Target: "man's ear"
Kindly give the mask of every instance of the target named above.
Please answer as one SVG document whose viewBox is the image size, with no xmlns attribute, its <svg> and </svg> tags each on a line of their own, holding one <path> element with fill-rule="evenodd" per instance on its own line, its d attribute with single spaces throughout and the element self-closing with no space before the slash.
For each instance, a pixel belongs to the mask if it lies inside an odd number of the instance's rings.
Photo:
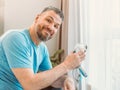
<svg viewBox="0 0 120 90">
<path fill-rule="evenodd" d="M 38 14 L 35 19 L 35 21 L 36 23 L 38 19 L 40 15 L 40 14 Z"/>
</svg>

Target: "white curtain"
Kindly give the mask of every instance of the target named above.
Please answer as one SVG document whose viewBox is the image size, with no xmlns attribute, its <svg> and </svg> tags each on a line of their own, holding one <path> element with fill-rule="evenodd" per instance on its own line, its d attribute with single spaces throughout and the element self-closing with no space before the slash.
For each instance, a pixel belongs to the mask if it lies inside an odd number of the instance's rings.
<svg viewBox="0 0 120 90">
<path fill-rule="evenodd" d="M 65 15 L 68 21 L 67 24 L 65 23 L 63 29 L 63 33 L 65 29 L 65 33 L 63 35 L 64 38 L 63 43 L 65 46 L 66 54 L 72 51 L 76 43 L 78 43 L 78 41 L 88 42 L 88 48 L 87 53 L 88 51 L 88 57 L 86 60 L 87 63 L 83 64 L 85 65 L 88 72 L 88 79 L 86 83 L 86 79 L 82 84 L 84 83 L 82 90 L 120 90 L 120 85 L 119 87 L 120 79 L 120 53 L 119 55 L 120 45 L 120 0 L 65 0 L 63 1 L 68 3 L 64 5 L 64 9 L 67 10 L 67 15 Z M 76 33 L 81 32 L 78 34 Z"/>
<path fill-rule="evenodd" d="M 86 16 L 85 15 L 85 11 L 83 11 L 84 5 L 83 7 L 84 2 L 81 0 L 62 0 L 62 6 L 65 17 L 65 18 L 62 29 L 63 30 L 62 33 L 62 47 L 66 49 L 64 50 L 67 50 L 66 54 L 67 53 L 71 52 L 76 44 L 81 42 L 82 43 L 86 43 L 86 27 L 87 23 L 86 25 L 82 23 L 86 22 L 85 21 Z"/>
<path fill-rule="evenodd" d="M 65 56 L 69 53 L 73 51 L 74 48 L 77 43 L 83 43 L 87 44 L 87 26 L 86 18 L 87 20 L 86 8 L 84 8 L 85 6 L 85 1 L 83 0 L 62 0 L 62 9 L 64 13 L 65 17 L 65 18 L 62 29 L 62 47 L 65 51 Z M 83 78 L 82 80 L 82 90 L 86 89 L 85 88 L 85 82 Z M 86 66 L 87 62 L 82 65 L 85 66 Z M 86 23 L 86 24 L 84 24 L 82 23 Z M 81 88 L 81 85 L 80 86 Z"/>
<path fill-rule="evenodd" d="M 119 68 L 120 62 L 120 54 L 118 54 L 120 49 L 120 28 L 120 0 L 88 0 L 88 15 L 89 20 L 88 20 L 89 42 L 89 79 L 89 83 L 91 87 L 91 90 L 120 90 L 119 84 L 120 82 L 120 66 Z"/>
</svg>

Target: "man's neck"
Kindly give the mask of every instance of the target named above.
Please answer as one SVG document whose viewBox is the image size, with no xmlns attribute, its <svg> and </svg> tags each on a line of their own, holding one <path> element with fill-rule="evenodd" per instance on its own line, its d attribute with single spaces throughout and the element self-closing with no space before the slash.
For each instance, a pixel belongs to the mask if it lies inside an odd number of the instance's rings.
<svg viewBox="0 0 120 90">
<path fill-rule="evenodd" d="M 40 44 L 40 41 L 37 36 L 35 29 L 34 30 L 31 26 L 29 29 L 30 36 L 34 44 L 37 46 Z"/>
</svg>

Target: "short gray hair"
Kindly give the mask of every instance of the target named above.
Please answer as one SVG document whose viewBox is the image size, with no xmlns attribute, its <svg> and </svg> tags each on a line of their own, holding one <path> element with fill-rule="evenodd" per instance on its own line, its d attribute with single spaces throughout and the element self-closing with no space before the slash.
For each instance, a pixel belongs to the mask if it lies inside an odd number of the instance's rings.
<svg viewBox="0 0 120 90">
<path fill-rule="evenodd" d="M 57 14 L 59 15 L 63 22 L 64 18 L 64 16 L 63 12 L 59 9 L 55 7 L 51 6 L 44 8 L 42 12 L 42 13 L 46 11 L 52 10 Z"/>
</svg>

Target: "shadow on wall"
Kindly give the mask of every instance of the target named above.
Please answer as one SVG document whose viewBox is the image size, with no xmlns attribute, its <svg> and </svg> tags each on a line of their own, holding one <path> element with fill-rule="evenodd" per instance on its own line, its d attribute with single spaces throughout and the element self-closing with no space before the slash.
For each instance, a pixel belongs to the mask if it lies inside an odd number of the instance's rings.
<svg viewBox="0 0 120 90">
<path fill-rule="evenodd" d="M 4 0 L 0 0 L 0 37 L 4 32 Z"/>
<path fill-rule="evenodd" d="M 4 28 L 2 27 L 5 27 L 1 24 L 1 20 L 0 22 L 0 37 L 4 32 Z"/>
</svg>

